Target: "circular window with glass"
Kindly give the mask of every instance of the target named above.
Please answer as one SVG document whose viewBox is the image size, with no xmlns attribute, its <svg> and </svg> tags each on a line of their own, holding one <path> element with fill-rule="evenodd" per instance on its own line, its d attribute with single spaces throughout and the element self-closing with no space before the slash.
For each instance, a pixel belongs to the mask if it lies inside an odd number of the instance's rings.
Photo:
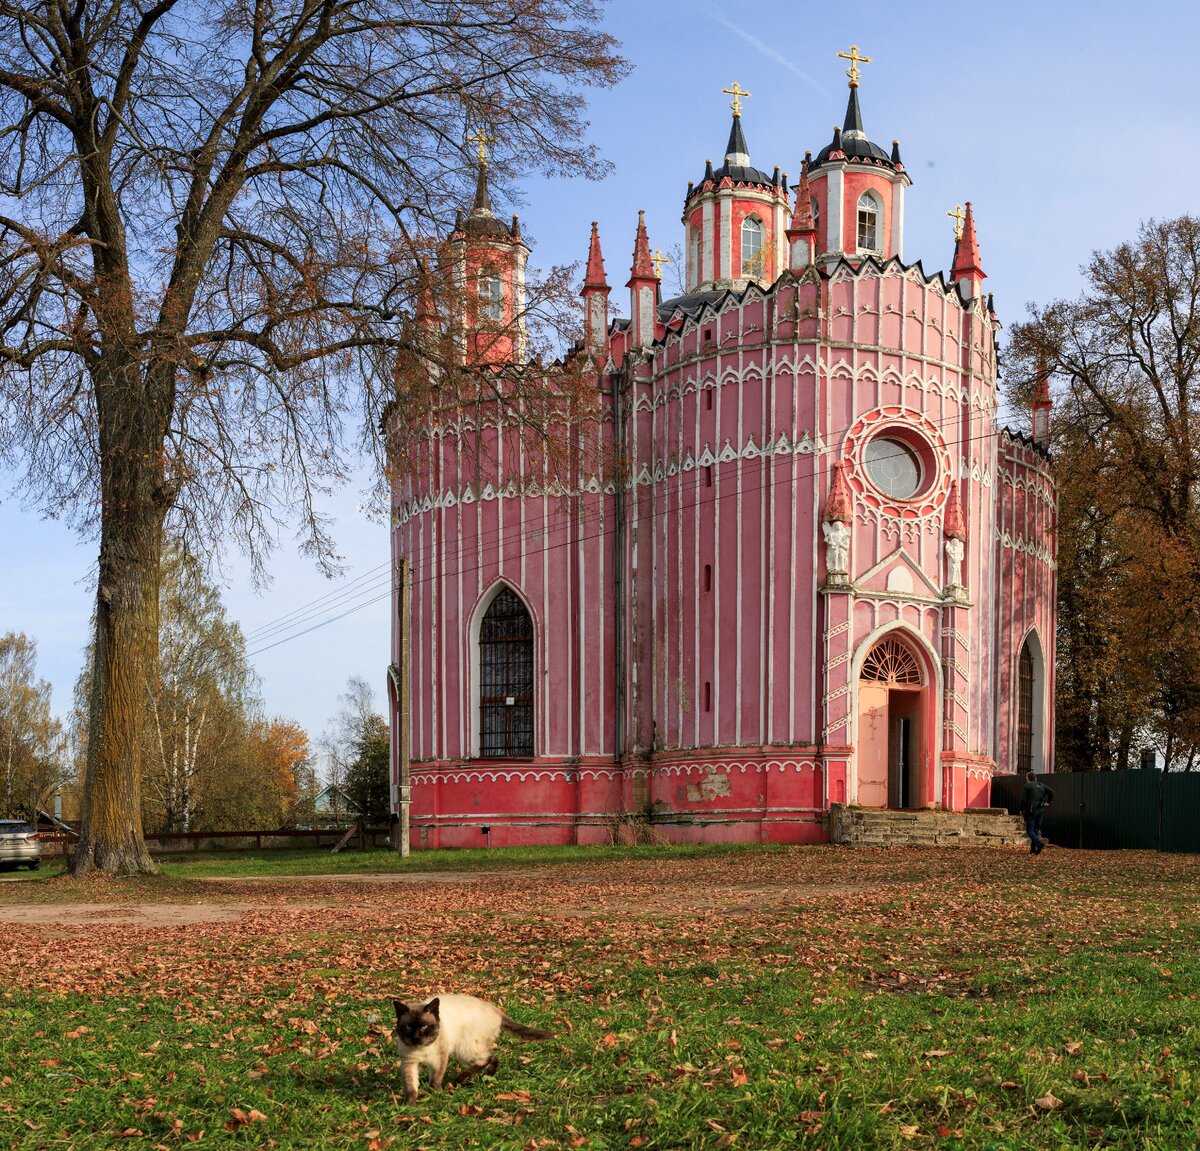
<svg viewBox="0 0 1200 1151">
<path fill-rule="evenodd" d="M 895 499 L 912 499 L 922 489 L 923 471 L 921 460 L 917 452 L 901 440 L 884 436 L 876 436 L 865 445 L 863 458 L 867 474 L 873 484 L 886 495 Z"/>
</svg>

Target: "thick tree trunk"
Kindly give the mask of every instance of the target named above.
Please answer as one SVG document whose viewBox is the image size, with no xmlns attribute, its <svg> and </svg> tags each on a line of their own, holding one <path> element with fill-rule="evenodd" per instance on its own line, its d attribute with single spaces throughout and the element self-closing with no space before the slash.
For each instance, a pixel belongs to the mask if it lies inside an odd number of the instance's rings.
<svg viewBox="0 0 1200 1151">
<path fill-rule="evenodd" d="M 146 714 L 147 687 L 156 664 L 158 637 L 158 589 L 162 517 L 156 509 L 140 509 L 125 515 L 104 516 L 96 613 L 95 656 L 89 723 L 88 757 L 81 832 L 73 869 L 77 875 L 94 869 L 124 874 L 156 873 L 143 838 L 141 791 L 143 737 Z"/>
<path fill-rule="evenodd" d="M 126 363 L 123 373 L 115 369 L 96 381 L 101 434 L 101 520 L 94 662 L 81 833 L 73 868 L 75 875 L 97 870 L 121 874 L 157 873 L 143 839 L 141 792 L 143 747 L 148 708 L 148 689 L 157 670 L 159 635 L 159 590 L 164 517 L 170 502 L 163 480 L 162 448 L 168 404 L 155 404 L 156 391 L 135 363 Z"/>
</svg>

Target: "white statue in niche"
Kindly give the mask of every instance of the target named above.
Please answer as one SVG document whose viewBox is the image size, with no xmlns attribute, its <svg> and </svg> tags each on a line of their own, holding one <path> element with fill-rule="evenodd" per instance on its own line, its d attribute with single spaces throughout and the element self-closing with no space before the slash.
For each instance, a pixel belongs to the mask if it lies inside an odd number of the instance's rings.
<svg viewBox="0 0 1200 1151">
<path fill-rule="evenodd" d="M 829 573 L 845 574 L 848 569 L 848 556 L 851 531 L 848 525 L 839 521 L 827 521 L 822 524 L 822 529 L 827 548 L 827 568 Z"/>
<path fill-rule="evenodd" d="M 947 586 L 957 588 L 962 586 L 962 564 L 964 556 L 964 545 L 962 540 L 951 537 L 946 540 L 945 545 L 947 560 Z"/>
</svg>

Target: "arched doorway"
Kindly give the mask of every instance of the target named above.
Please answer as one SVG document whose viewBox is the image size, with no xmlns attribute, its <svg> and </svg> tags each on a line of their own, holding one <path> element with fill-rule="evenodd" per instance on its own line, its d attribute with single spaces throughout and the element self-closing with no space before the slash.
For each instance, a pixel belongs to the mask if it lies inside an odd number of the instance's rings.
<svg viewBox="0 0 1200 1151">
<path fill-rule="evenodd" d="M 1019 775 L 1031 770 L 1038 772 L 1045 770 L 1044 757 L 1043 721 L 1044 675 L 1040 646 L 1036 632 L 1031 631 L 1020 649 L 1017 665 L 1017 699 L 1015 769 Z"/>
<path fill-rule="evenodd" d="M 494 598 L 480 622 L 478 642 L 479 692 L 479 752 L 482 758 L 525 758 L 533 756 L 534 631 L 532 618 L 518 595 L 510 588 L 504 587 Z"/>
<path fill-rule="evenodd" d="M 923 727 L 926 684 L 920 660 L 909 646 L 895 636 L 885 636 L 866 654 L 859 677 L 859 716 L 856 752 L 859 806 L 879 808 L 918 808 L 930 802 L 921 777 Z"/>
</svg>

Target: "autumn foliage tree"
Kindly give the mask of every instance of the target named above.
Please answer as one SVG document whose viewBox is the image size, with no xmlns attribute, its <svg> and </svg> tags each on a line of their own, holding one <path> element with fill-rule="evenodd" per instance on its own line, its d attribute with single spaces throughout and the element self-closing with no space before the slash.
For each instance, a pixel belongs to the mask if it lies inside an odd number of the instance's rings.
<svg viewBox="0 0 1200 1151">
<path fill-rule="evenodd" d="M 95 641 L 82 831 L 75 868 L 152 872 L 142 837 L 141 790 L 146 683 L 153 677 L 164 530 L 202 554 L 231 534 L 257 557 L 273 538 L 277 508 L 301 517 L 305 547 L 328 559 L 331 544 L 311 496 L 341 475 L 347 442 L 343 420 L 354 411 L 373 429 L 412 304 L 417 254 L 429 234 L 443 234 L 473 172 L 463 137 L 474 128 L 495 138 L 495 171 L 519 155 L 524 166 L 558 174 L 598 170 L 583 132 L 583 90 L 615 80 L 624 66 L 597 25 L 599 0 L 204 0 L 0 0 L 0 457 L 22 472 L 31 501 L 53 515 L 66 510 L 99 541 Z"/>
<path fill-rule="evenodd" d="M 1148 742 L 1165 749 L 1168 767 L 1193 767 L 1200 752 L 1200 392 L 1200 217 L 1144 224 L 1135 241 L 1095 255 L 1085 269 L 1086 288 L 1078 300 L 1051 302 L 1013 330 L 1009 375 L 1025 399 L 1038 372 L 1046 369 L 1057 383 L 1053 443 L 1060 494 L 1058 570 L 1057 761 L 1064 767 L 1095 769 L 1135 766 L 1138 745 Z"/>
</svg>

